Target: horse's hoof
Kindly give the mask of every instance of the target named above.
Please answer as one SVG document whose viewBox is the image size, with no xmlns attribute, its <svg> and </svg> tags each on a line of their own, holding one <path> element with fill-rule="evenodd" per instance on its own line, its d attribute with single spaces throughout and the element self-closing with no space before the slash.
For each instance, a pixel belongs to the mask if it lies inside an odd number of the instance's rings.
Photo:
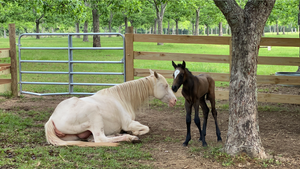
<svg viewBox="0 0 300 169">
<path fill-rule="evenodd" d="M 183 147 L 187 147 L 188 145 L 188 143 L 183 143 L 182 145 Z"/>
<path fill-rule="evenodd" d="M 207 147 L 207 143 L 206 142 L 202 144 L 204 146 L 202 147 Z"/>
<path fill-rule="evenodd" d="M 218 139 L 217 142 L 222 142 L 222 139 Z"/>
<path fill-rule="evenodd" d="M 132 143 L 135 144 L 141 143 L 143 142 L 139 139 L 137 140 L 132 140 Z"/>
</svg>

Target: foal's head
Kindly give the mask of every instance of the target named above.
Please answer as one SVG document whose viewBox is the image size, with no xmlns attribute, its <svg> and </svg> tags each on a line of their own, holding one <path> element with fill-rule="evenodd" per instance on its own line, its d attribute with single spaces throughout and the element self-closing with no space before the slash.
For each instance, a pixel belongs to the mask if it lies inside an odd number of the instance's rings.
<svg viewBox="0 0 300 169">
<path fill-rule="evenodd" d="M 181 64 L 176 65 L 173 60 L 172 63 L 172 64 L 175 70 L 175 72 L 173 74 L 173 80 L 172 89 L 175 93 L 180 88 L 183 83 L 185 79 L 185 65 L 186 67 L 185 61 L 181 62 L 183 63 Z"/>
</svg>

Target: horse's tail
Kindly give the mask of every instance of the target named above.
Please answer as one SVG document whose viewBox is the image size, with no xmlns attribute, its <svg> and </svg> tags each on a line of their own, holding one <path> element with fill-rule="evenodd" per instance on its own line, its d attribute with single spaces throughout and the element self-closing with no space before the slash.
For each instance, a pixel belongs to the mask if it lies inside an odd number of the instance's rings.
<svg viewBox="0 0 300 169">
<path fill-rule="evenodd" d="M 49 119 L 45 125 L 45 133 L 47 142 L 54 145 L 59 146 L 66 146 L 70 145 L 85 146 L 91 147 L 104 146 L 118 146 L 118 143 L 108 143 L 102 142 L 98 143 L 92 142 L 74 141 L 66 141 L 62 140 L 58 137 L 57 137 L 55 132 L 53 123 L 51 119 Z"/>
</svg>

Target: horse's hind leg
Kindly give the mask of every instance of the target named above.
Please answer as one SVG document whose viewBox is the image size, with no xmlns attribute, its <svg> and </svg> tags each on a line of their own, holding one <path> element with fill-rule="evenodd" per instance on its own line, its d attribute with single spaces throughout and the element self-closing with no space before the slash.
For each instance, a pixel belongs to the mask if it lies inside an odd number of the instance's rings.
<svg viewBox="0 0 300 169">
<path fill-rule="evenodd" d="M 222 141 L 221 134 L 218 124 L 217 117 L 217 111 L 215 107 L 215 96 L 213 92 L 213 95 L 211 95 L 208 97 L 211 103 L 212 113 L 213 117 L 215 121 L 216 130 L 217 140 L 218 141 Z"/>
<path fill-rule="evenodd" d="M 205 136 L 204 136 L 202 131 L 201 130 L 201 122 L 199 116 L 199 102 L 195 102 L 197 103 L 194 103 L 195 114 L 194 121 L 196 125 L 198 128 L 200 135 L 199 141 L 202 141 L 202 145 L 205 146 L 207 146 L 207 144 L 205 140 Z"/>
<path fill-rule="evenodd" d="M 205 142 L 206 130 L 207 126 L 207 122 L 209 111 L 209 109 L 205 101 L 205 94 L 204 96 L 200 98 L 200 105 L 202 109 L 203 113 L 203 120 L 204 118 L 203 123 L 202 134 L 200 138 L 201 141 L 202 139 L 202 142 Z"/>
</svg>

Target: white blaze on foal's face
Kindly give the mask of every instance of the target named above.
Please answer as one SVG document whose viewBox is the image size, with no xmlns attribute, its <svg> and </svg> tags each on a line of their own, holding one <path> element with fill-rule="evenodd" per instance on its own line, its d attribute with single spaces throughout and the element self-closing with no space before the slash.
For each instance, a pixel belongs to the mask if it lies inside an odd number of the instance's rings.
<svg viewBox="0 0 300 169">
<path fill-rule="evenodd" d="M 180 72 L 180 70 L 176 69 L 174 73 L 174 79 L 176 79 L 176 78 Z"/>
</svg>

